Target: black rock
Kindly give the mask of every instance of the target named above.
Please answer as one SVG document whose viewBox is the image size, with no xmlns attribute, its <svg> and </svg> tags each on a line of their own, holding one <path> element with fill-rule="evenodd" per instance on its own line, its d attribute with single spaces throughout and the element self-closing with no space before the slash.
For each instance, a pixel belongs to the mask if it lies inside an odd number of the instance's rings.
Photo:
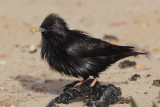
<svg viewBox="0 0 160 107">
<path fill-rule="evenodd" d="M 68 104 L 73 100 L 78 97 L 86 96 L 86 101 L 85 105 L 88 106 L 105 107 L 109 107 L 109 105 L 117 103 L 121 101 L 121 96 L 122 94 L 120 89 L 115 87 L 115 86 L 111 84 L 107 85 L 102 85 L 97 81 L 95 85 L 92 87 L 90 87 L 90 85 L 93 80 L 94 79 L 89 79 L 80 86 L 78 86 L 74 88 L 72 87 L 79 81 L 76 81 L 70 84 L 66 85 L 64 89 L 63 88 L 64 93 L 61 94 L 61 95 L 50 101 L 46 107 L 58 107 L 57 103 L 58 104 Z"/>
<path fill-rule="evenodd" d="M 158 86 L 160 87 L 160 80 L 153 80 L 153 84 L 151 85 Z"/>
<path fill-rule="evenodd" d="M 120 68 L 124 69 L 125 68 L 132 67 L 136 65 L 136 62 L 134 61 L 124 60 L 126 61 L 121 62 L 119 65 Z"/>
<path fill-rule="evenodd" d="M 104 35 L 104 37 L 103 38 L 107 40 L 114 40 L 118 41 L 118 38 L 116 36 L 110 35 Z"/>
<path fill-rule="evenodd" d="M 139 74 L 135 74 L 128 80 L 132 81 L 136 81 L 139 77 L 140 79 L 140 75 Z"/>
</svg>

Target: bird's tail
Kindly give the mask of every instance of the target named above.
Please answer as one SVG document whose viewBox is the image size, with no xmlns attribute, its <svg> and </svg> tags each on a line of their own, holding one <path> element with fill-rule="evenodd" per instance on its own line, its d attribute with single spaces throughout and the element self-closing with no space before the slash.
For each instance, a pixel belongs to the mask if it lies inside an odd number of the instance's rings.
<svg viewBox="0 0 160 107">
<path fill-rule="evenodd" d="M 144 55 L 147 55 L 147 53 L 140 52 L 136 52 L 135 49 L 135 47 L 129 46 L 118 46 L 116 47 L 119 52 L 118 51 L 118 55 L 123 56 L 123 55 L 127 57 L 130 56 Z"/>
<path fill-rule="evenodd" d="M 113 56 L 113 59 L 115 59 L 111 61 L 114 61 L 112 63 L 124 58 L 131 56 L 143 55 L 147 55 L 145 54 L 147 53 L 137 52 L 133 50 L 131 52 L 131 50 L 128 52 L 124 52 Z"/>
<path fill-rule="evenodd" d="M 134 51 L 130 51 L 128 52 L 122 53 L 118 55 L 119 57 L 123 58 L 131 56 L 144 55 L 147 53 L 138 52 Z"/>
<path fill-rule="evenodd" d="M 117 46 L 117 49 L 119 49 L 120 53 L 126 52 L 130 52 L 133 51 L 134 47 L 130 46 Z"/>
<path fill-rule="evenodd" d="M 113 59 L 111 62 L 113 63 L 121 59 L 131 56 L 144 55 L 148 54 L 146 53 L 140 52 L 136 52 L 134 49 L 134 47 L 128 46 L 118 46 L 117 49 L 119 49 L 119 52 L 114 55 L 113 56 L 112 60 Z"/>
</svg>

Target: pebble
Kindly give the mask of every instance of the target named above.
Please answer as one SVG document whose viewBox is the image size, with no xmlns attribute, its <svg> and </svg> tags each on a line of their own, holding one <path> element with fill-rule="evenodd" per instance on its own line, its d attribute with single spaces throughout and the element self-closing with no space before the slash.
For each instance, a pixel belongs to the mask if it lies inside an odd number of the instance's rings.
<svg viewBox="0 0 160 107">
<path fill-rule="evenodd" d="M 34 102 L 39 102 L 39 100 L 34 100 Z"/>
<path fill-rule="evenodd" d="M 0 61 L 0 65 L 2 65 L 6 64 L 6 61 Z"/>
<path fill-rule="evenodd" d="M 159 48 L 155 48 L 152 50 L 156 53 L 159 53 L 160 51 L 160 49 Z"/>
<path fill-rule="evenodd" d="M 145 94 L 147 94 L 147 92 L 142 93 Z"/>
<path fill-rule="evenodd" d="M 0 90 L 4 90 L 4 87 L 0 87 Z"/>
<path fill-rule="evenodd" d="M 34 45 L 30 45 L 29 48 L 29 53 L 35 53 L 37 50 L 36 46 Z"/>
<path fill-rule="evenodd" d="M 29 75 L 30 76 L 36 75 L 32 72 L 27 74 Z"/>
<path fill-rule="evenodd" d="M 145 67 L 145 65 L 143 64 L 136 64 L 135 69 L 140 70 L 144 69 Z"/>
<path fill-rule="evenodd" d="M 104 35 L 103 39 L 107 40 L 109 43 L 116 45 L 118 44 L 118 38 L 116 36 L 108 35 Z"/>
<path fill-rule="evenodd" d="M 104 35 L 103 39 L 109 40 L 113 40 L 118 41 L 118 38 L 116 36 L 110 35 Z"/>
<path fill-rule="evenodd" d="M 152 74 L 148 74 L 147 76 L 146 74 L 146 78 L 150 77 L 151 75 Z"/>
<path fill-rule="evenodd" d="M 0 58 L 6 59 L 7 57 L 8 59 L 8 55 L 6 54 L 0 54 Z"/>
<path fill-rule="evenodd" d="M 126 61 L 120 62 L 119 67 L 122 69 L 132 67 L 136 65 L 136 62 L 134 61 L 124 60 Z"/>
<path fill-rule="evenodd" d="M 158 86 L 160 87 L 160 80 L 159 79 L 157 80 L 153 80 L 153 84 L 151 85 Z"/>
<path fill-rule="evenodd" d="M 136 81 L 139 77 L 140 79 L 140 75 L 139 74 L 136 74 L 132 75 L 132 77 L 128 80 L 132 81 Z"/>
</svg>

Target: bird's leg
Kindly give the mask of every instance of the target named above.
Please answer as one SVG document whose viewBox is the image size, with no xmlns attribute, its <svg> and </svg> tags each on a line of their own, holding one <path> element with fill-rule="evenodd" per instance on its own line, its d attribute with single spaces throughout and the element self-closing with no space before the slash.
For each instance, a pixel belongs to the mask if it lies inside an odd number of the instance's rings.
<svg viewBox="0 0 160 107">
<path fill-rule="evenodd" d="M 84 83 L 87 79 L 83 79 L 85 80 L 80 81 L 77 83 L 76 84 L 73 88 L 75 88 L 75 87 L 80 85 Z"/>
<path fill-rule="evenodd" d="M 95 77 L 91 84 L 90 83 L 90 87 L 94 86 L 98 79 L 98 77 Z"/>
</svg>

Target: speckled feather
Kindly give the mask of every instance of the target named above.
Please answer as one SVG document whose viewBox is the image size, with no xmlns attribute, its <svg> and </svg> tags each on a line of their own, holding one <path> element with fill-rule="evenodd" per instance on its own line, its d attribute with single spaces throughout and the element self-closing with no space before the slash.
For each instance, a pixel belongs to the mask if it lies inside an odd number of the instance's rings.
<svg viewBox="0 0 160 107">
<path fill-rule="evenodd" d="M 50 14 L 45 18 L 40 27 L 45 29 L 48 31 L 42 32 L 42 42 L 41 57 L 47 61 L 50 67 L 61 73 L 68 75 L 68 76 L 79 77 L 86 79 L 90 76 L 94 76 L 95 77 L 99 76 L 99 73 L 103 71 L 107 68 L 112 64 L 121 59 L 130 56 L 134 56 L 142 53 L 135 52 L 133 51 L 133 47 L 127 46 L 121 46 L 113 45 L 105 41 L 98 39 L 90 37 L 89 35 L 81 31 L 75 30 L 70 30 L 64 20 L 57 15 L 55 14 Z"/>
</svg>

